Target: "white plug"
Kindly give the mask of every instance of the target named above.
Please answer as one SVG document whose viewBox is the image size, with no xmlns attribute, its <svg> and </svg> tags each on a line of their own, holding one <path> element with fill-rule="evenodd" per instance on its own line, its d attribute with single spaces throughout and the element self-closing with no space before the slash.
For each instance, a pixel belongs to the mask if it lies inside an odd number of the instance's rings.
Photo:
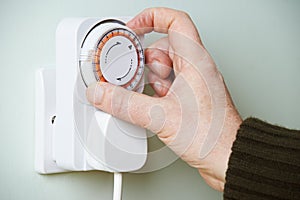
<svg viewBox="0 0 300 200">
<path fill-rule="evenodd" d="M 100 170 L 114 172 L 128 172 L 140 169 L 146 161 L 147 155 L 147 141 L 146 130 L 115 118 L 108 114 L 96 109 L 88 103 L 85 94 L 87 85 L 96 81 L 104 81 L 111 82 L 127 89 L 142 92 L 143 86 L 144 56 L 141 41 L 143 37 L 138 37 L 128 28 L 124 24 L 130 18 L 78 18 L 76 19 L 65 19 L 59 24 L 56 34 L 56 69 L 48 70 L 41 69 L 37 73 L 37 94 L 36 99 L 37 103 L 36 114 L 36 170 L 40 173 L 44 174 L 68 171 L 77 171 Z"/>
</svg>

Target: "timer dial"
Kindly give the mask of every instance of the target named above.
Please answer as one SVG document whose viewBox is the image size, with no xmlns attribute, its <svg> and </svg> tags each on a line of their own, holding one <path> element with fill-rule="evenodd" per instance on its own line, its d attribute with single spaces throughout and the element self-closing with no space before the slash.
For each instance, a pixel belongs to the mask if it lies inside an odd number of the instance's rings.
<svg viewBox="0 0 300 200">
<path fill-rule="evenodd" d="M 79 61 L 79 66 L 82 78 L 86 86 L 94 82 L 99 81 L 109 82 L 113 84 L 121 86 L 129 90 L 136 90 L 138 85 L 143 77 L 144 67 L 144 55 L 142 46 L 139 37 L 127 27 L 116 23 L 107 23 L 98 26 L 90 31 L 82 45 L 80 58 Z"/>
</svg>

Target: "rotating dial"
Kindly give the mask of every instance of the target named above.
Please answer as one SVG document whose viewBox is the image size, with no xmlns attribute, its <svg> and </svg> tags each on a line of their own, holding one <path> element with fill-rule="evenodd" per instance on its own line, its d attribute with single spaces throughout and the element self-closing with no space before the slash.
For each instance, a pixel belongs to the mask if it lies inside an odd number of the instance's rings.
<svg viewBox="0 0 300 200">
<path fill-rule="evenodd" d="M 79 63 L 80 70 L 82 78 L 86 86 L 97 81 L 109 82 L 113 84 L 121 86 L 129 90 L 136 90 L 138 85 L 143 77 L 144 67 L 144 55 L 141 43 L 137 35 L 127 27 L 116 23 L 106 23 L 98 26 L 90 31 L 82 45 Z"/>
</svg>

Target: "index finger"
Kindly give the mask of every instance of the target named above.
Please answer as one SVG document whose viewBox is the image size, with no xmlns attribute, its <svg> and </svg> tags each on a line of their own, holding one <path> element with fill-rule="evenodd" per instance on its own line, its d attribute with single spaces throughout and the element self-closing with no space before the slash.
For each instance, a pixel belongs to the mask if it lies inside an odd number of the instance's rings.
<svg viewBox="0 0 300 200">
<path fill-rule="evenodd" d="M 200 43 L 201 45 L 201 40 L 198 32 L 196 28 L 189 15 L 185 12 L 168 8 L 148 8 L 143 11 L 127 23 L 127 26 L 132 29 L 138 34 L 145 34 L 153 31 L 161 33 L 165 33 L 171 35 L 174 33 L 179 33 L 191 39 Z"/>
</svg>

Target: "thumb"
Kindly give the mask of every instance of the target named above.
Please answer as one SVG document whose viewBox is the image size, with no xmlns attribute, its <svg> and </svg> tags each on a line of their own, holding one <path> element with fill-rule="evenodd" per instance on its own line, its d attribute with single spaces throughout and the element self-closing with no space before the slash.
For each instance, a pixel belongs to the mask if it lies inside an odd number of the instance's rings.
<svg viewBox="0 0 300 200">
<path fill-rule="evenodd" d="M 135 92 L 127 90 L 123 88 L 109 83 L 103 82 L 98 82 L 89 86 L 86 93 L 88 101 L 97 108 L 118 118 L 128 122 L 150 130 L 154 132 L 158 132 L 157 123 L 158 119 L 155 119 L 160 116 L 160 113 L 152 112 L 158 109 L 152 109 L 158 107 L 162 108 L 163 98 L 156 98 Z M 161 119 L 158 120 L 161 121 Z"/>
</svg>

